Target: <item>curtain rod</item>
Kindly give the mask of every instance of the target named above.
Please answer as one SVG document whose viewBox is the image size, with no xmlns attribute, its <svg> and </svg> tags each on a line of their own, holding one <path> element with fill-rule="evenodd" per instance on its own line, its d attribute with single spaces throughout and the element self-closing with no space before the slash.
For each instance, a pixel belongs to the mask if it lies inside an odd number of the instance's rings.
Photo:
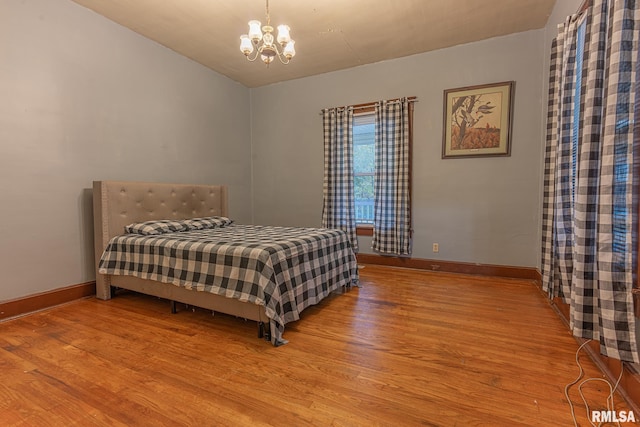
<svg viewBox="0 0 640 427">
<path fill-rule="evenodd" d="M 350 105 L 339 107 L 332 107 L 335 108 L 344 108 L 351 107 L 355 110 L 356 109 L 366 109 L 375 107 L 376 102 L 371 102 L 367 103 L 364 103 L 360 104 Z M 415 96 L 405 98 L 410 102 L 417 102 L 417 97 Z M 402 98 L 396 98 L 392 99 L 386 101 L 388 102 L 396 102 L 400 100 Z M 323 109 L 319 114 L 322 114 Z"/>
</svg>

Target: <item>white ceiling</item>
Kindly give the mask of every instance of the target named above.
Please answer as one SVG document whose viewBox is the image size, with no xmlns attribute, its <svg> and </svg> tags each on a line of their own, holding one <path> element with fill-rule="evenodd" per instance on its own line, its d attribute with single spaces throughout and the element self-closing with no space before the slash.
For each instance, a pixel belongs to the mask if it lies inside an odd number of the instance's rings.
<svg viewBox="0 0 640 427">
<path fill-rule="evenodd" d="M 249 87 L 253 87 L 363 65 L 485 39 L 544 27 L 557 0 L 271 0 L 269 5 L 272 25 L 287 24 L 296 43 L 297 54 L 289 66 L 274 62 L 268 69 L 261 62 L 249 63 L 239 49 L 239 35 L 247 33 L 247 22 L 253 18 L 265 23 L 265 0 L 72 0 L 134 31 Z"/>
</svg>

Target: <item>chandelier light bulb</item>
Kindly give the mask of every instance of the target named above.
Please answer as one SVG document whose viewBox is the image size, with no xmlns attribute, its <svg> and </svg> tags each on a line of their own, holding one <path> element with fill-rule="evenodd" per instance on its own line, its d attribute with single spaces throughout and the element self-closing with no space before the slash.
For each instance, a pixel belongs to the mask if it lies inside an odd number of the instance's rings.
<svg viewBox="0 0 640 427">
<path fill-rule="evenodd" d="M 290 40 L 286 45 L 283 51 L 283 54 L 288 60 L 294 57 L 296 53 L 295 48 L 295 42 L 294 40 Z"/>
<path fill-rule="evenodd" d="M 248 36 L 252 41 L 257 42 L 261 40 L 263 36 L 262 34 L 260 21 L 254 20 L 252 20 L 248 22 L 249 28 Z"/>
<path fill-rule="evenodd" d="M 254 50 L 253 44 L 252 44 L 251 40 L 247 34 L 240 36 L 241 43 L 240 45 L 240 49 L 243 54 L 247 56 L 251 54 Z"/>
<path fill-rule="evenodd" d="M 286 44 L 291 40 L 290 35 L 289 33 L 290 29 L 288 25 L 279 25 L 278 28 L 277 26 L 278 30 L 277 42 L 284 46 Z"/>
</svg>

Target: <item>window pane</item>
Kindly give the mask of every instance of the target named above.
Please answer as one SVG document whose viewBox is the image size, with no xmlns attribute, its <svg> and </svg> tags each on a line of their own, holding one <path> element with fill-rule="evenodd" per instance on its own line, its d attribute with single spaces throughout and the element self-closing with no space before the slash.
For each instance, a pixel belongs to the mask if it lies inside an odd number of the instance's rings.
<svg viewBox="0 0 640 427">
<path fill-rule="evenodd" d="M 375 131 L 374 114 L 360 114 L 354 118 L 353 132 L 354 138 L 354 187 L 355 199 L 356 221 L 359 224 L 373 224 L 374 214 L 374 184 L 375 156 Z"/>
<path fill-rule="evenodd" d="M 365 175 L 363 176 L 355 176 L 354 179 L 355 204 L 356 216 L 356 223 L 363 223 L 372 224 L 374 217 L 374 175 Z"/>
<path fill-rule="evenodd" d="M 581 104 L 582 73 L 583 69 L 583 57 L 585 33 L 586 20 L 582 20 L 584 21 L 579 25 L 577 35 L 576 58 L 575 72 L 576 78 L 574 90 L 573 107 L 573 128 L 571 134 L 572 171 L 571 192 L 572 200 L 575 200 L 575 192 L 577 176 L 577 169 L 579 146 L 579 132 L 581 128 L 580 119 L 582 117 Z"/>
<path fill-rule="evenodd" d="M 356 175 L 354 178 L 354 186 L 355 200 L 366 200 L 370 199 L 373 200 L 374 196 L 374 175 L 368 175 L 360 176 Z"/>
<path fill-rule="evenodd" d="M 373 173 L 375 164 L 375 153 L 373 141 L 368 144 L 354 144 L 354 173 Z"/>
</svg>

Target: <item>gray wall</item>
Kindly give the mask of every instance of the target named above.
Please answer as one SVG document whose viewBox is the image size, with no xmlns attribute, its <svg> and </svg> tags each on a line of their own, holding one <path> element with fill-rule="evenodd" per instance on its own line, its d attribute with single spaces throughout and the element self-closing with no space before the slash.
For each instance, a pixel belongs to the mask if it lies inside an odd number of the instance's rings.
<svg viewBox="0 0 640 427">
<path fill-rule="evenodd" d="M 120 26 L 70 1 L 58 0 L 1 0 L 0 5 L 0 193 L 2 208 L 0 215 L 0 301 L 79 283 L 94 280 L 91 193 L 92 181 L 109 179 L 196 183 L 227 183 L 230 187 L 231 214 L 240 221 L 251 221 L 250 94 L 248 89 Z"/>
<path fill-rule="evenodd" d="M 539 256 L 539 195 L 541 186 L 540 163 L 543 137 L 541 119 L 543 98 L 541 73 L 545 52 L 543 47 L 545 31 L 541 29 L 379 63 L 263 87 L 252 89 L 252 146 L 254 209 L 254 222 L 262 224 L 320 226 L 323 172 L 322 124 L 319 112 L 323 108 L 405 96 L 418 96 L 414 119 L 413 173 L 414 257 L 478 263 L 536 267 Z M 443 108 L 443 93 L 445 89 L 509 80 L 516 81 L 511 157 L 441 160 Z M 370 238 L 360 238 L 361 252 L 370 252 Z M 440 253 L 431 251 L 433 242 L 439 243 Z"/>
</svg>

